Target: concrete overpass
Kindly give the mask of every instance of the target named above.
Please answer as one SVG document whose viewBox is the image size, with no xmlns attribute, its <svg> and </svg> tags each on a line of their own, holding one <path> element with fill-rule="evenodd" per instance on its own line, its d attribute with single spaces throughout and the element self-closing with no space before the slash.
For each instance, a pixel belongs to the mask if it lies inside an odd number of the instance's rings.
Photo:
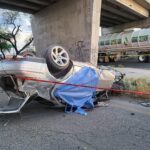
<svg viewBox="0 0 150 150">
<path fill-rule="evenodd" d="M 85 61 L 89 61 L 96 65 L 97 60 L 98 46 L 98 40 L 99 26 L 103 27 L 103 33 L 106 34 L 114 32 L 119 32 L 127 28 L 139 26 L 140 27 L 148 27 L 150 24 L 149 14 L 150 6 L 150 0 L 21 0 L 0 0 L 0 7 L 29 13 L 33 14 L 32 25 L 33 34 L 35 39 L 35 44 L 37 49 L 39 53 L 50 45 L 53 44 L 60 44 L 66 47 L 70 53 L 72 58 L 78 60 Z"/>
</svg>

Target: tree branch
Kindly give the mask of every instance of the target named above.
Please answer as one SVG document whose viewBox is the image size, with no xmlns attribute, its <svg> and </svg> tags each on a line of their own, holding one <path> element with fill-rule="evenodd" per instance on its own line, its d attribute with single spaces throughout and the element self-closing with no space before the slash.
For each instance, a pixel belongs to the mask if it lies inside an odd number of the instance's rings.
<svg viewBox="0 0 150 150">
<path fill-rule="evenodd" d="M 19 54 L 27 47 L 33 42 L 33 38 L 31 38 L 29 42 L 24 45 L 18 52 L 17 55 Z"/>
<path fill-rule="evenodd" d="M 20 25 L 19 25 L 15 28 L 17 28 L 16 33 L 15 31 L 14 36 L 18 35 L 17 34 L 20 30 Z"/>
<path fill-rule="evenodd" d="M 3 56 L 3 59 L 5 59 L 5 55 L 2 49 L 0 49 L 1 52 Z"/>
<path fill-rule="evenodd" d="M 27 47 L 32 43 L 33 39 L 33 38 L 31 39 L 19 50 L 17 46 L 17 36 L 19 32 L 20 30 L 21 32 L 20 28 L 21 26 L 16 24 L 17 16 L 18 18 L 19 14 L 18 12 L 6 11 L 8 12 L 3 13 L 4 19 L 5 17 L 5 22 L 7 26 L 11 25 L 12 29 L 11 27 L 11 32 L 9 29 L 7 34 L 7 31 L 4 31 L 0 33 L 0 39 L 2 39 L 10 43 L 15 51 L 16 52 L 16 56 L 15 57 L 19 54 Z"/>
<path fill-rule="evenodd" d="M 12 35 L 14 35 L 14 32 L 16 28 L 16 26 L 13 22 L 12 24 L 14 27 L 12 31 Z"/>
<path fill-rule="evenodd" d="M 1 33 L 0 35 L 0 38 L 6 40 L 7 41 L 12 45 L 16 52 L 17 54 L 17 50 L 18 52 L 16 45 L 10 40 L 11 39 L 6 37 L 6 36 L 10 36 L 10 34 L 8 34 L 5 36 L 4 37 Z"/>
</svg>

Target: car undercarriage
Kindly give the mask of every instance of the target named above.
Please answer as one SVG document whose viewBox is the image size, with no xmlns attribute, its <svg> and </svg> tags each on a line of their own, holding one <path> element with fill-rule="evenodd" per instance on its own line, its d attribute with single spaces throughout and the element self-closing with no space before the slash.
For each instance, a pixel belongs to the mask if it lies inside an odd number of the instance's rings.
<svg viewBox="0 0 150 150">
<path fill-rule="evenodd" d="M 87 107 L 91 108 L 100 101 L 108 98 L 108 89 L 112 88 L 113 84 L 121 81 L 117 81 L 118 78 L 123 78 L 123 75 L 120 73 L 117 77 L 117 72 L 110 68 L 106 68 L 102 67 L 98 68 L 88 63 L 83 63 L 70 60 L 69 56 L 63 47 L 59 46 L 53 46 L 48 49 L 47 53 L 45 58 L 31 57 L 18 57 L 14 59 L 5 59 L 0 61 L 0 86 L 5 92 L 8 96 L 10 100 L 8 105 L 4 106 L 0 108 L 0 114 L 5 114 L 16 113 L 20 112 L 23 107 L 28 103 L 33 100 L 37 100 L 38 102 L 53 106 L 57 105 L 62 106 L 67 106 L 75 108 L 74 110 L 78 110 L 84 108 L 82 107 Z M 99 86 L 99 89 L 95 88 Z"/>
</svg>

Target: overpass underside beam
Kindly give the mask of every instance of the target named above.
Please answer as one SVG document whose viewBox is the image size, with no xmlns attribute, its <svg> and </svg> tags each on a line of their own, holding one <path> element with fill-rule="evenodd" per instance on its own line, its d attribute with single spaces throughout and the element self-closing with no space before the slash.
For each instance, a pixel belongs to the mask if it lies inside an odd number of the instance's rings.
<svg viewBox="0 0 150 150">
<path fill-rule="evenodd" d="M 124 7 L 124 9 L 126 9 L 130 11 L 131 13 L 135 13 L 134 14 L 139 16 L 140 17 L 145 17 L 145 18 L 149 17 L 149 10 L 140 5 L 141 4 L 136 3 L 136 1 L 132 0 L 108 0 L 108 1 L 117 5 L 120 6 Z"/>
<path fill-rule="evenodd" d="M 96 65 L 97 64 L 98 50 L 99 27 L 100 20 L 101 0 L 62 0 L 58 2 L 35 14 L 32 20 L 32 28 L 35 41 L 36 48 L 38 52 L 39 55 L 43 52 L 41 51 L 54 44 L 59 44 L 67 48 L 67 49 L 70 54 L 72 59 L 85 62 L 85 61 L 90 62 Z"/>
<path fill-rule="evenodd" d="M 149 28 L 150 26 L 150 18 L 148 18 L 143 20 L 142 20 L 129 23 L 127 23 L 119 25 L 113 26 L 114 27 L 104 28 L 102 29 L 102 33 L 103 35 L 108 34 L 118 33 L 124 31 L 125 29 L 134 28 Z"/>
</svg>

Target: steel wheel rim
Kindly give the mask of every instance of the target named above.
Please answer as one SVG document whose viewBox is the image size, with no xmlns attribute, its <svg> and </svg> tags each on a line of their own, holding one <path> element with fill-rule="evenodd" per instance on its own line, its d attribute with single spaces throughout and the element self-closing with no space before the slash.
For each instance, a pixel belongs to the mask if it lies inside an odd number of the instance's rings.
<svg viewBox="0 0 150 150">
<path fill-rule="evenodd" d="M 145 56 L 141 55 L 140 57 L 139 55 L 139 59 L 141 62 L 145 61 Z"/>
<path fill-rule="evenodd" d="M 66 66 L 69 62 L 69 57 L 68 53 L 64 50 L 65 49 L 59 46 L 57 46 L 53 48 L 51 54 L 53 60 L 57 65 L 62 67 Z"/>
</svg>

